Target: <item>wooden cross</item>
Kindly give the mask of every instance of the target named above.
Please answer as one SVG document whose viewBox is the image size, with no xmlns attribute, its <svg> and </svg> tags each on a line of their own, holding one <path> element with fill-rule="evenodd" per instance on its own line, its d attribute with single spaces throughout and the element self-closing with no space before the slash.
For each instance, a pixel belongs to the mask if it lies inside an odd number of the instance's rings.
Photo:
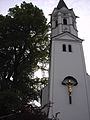
<svg viewBox="0 0 90 120">
<path fill-rule="evenodd" d="M 72 104 L 72 87 L 77 85 L 78 83 L 75 78 L 74 78 L 70 76 L 68 77 L 67 77 L 62 81 L 62 85 L 66 85 L 68 87 L 69 97 L 69 104 Z"/>
<path fill-rule="evenodd" d="M 69 98 L 69 103 L 72 104 L 72 87 L 71 80 L 69 80 L 68 85 Z"/>
</svg>

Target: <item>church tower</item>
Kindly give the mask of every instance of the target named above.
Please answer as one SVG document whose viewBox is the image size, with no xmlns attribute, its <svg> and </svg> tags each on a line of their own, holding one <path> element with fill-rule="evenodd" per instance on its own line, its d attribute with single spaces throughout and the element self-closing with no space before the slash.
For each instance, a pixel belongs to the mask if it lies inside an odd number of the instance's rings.
<svg viewBox="0 0 90 120">
<path fill-rule="evenodd" d="M 49 85 L 44 89 L 43 90 L 42 103 L 43 105 L 47 103 L 51 102 L 52 104 L 49 110 L 49 117 L 55 116 L 56 115 L 59 119 L 60 120 L 90 120 L 90 78 L 86 73 L 85 63 L 82 45 L 83 40 L 78 37 L 78 31 L 76 25 L 76 19 L 77 17 L 74 12 L 73 9 L 69 9 L 63 0 L 60 0 L 60 1 L 55 9 L 51 15 L 51 48 L 50 71 L 50 76 Z M 60 111 L 60 116 L 59 114 Z"/>
</svg>

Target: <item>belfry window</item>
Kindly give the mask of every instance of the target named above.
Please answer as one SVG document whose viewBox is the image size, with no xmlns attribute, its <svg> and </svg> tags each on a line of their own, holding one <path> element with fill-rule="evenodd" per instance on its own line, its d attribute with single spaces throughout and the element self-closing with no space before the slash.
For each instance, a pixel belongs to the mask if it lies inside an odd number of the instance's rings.
<svg viewBox="0 0 90 120">
<path fill-rule="evenodd" d="M 58 20 L 56 20 L 55 23 L 55 27 L 59 26 L 58 25 Z"/>
<path fill-rule="evenodd" d="M 70 45 L 68 45 L 68 51 L 71 52 L 72 52 L 72 46 Z"/>
<path fill-rule="evenodd" d="M 66 45 L 64 44 L 63 43 L 62 48 L 63 52 L 66 52 Z"/>
<path fill-rule="evenodd" d="M 64 18 L 63 20 L 63 24 L 66 25 L 67 25 L 67 19 Z"/>
</svg>

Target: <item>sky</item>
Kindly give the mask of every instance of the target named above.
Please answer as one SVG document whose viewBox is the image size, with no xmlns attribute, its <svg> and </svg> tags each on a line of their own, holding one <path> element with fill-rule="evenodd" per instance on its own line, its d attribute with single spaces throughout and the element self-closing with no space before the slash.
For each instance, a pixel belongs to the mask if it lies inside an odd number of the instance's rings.
<svg viewBox="0 0 90 120">
<path fill-rule="evenodd" d="M 88 74 L 90 75 L 90 0 L 64 0 L 64 1 L 70 10 L 72 7 L 74 11 L 76 16 L 78 16 L 81 18 L 77 18 L 77 25 L 78 33 L 78 37 L 85 40 L 83 43 L 84 54 L 85 58 L 86 68 Z M 31 2 L 38 7 L 43 10 L 43 11 L 45 15 L 48 20 L 48 22 L 50 21 L 50 17 L 49 14 L 51 14 L 53 10 L 57 5 L 59 1 L 60 0 L 0 0 L 0 14 L 6 15 L 8 13 L 8 9 L 14 7 L 16 4 L 19 5 L 24 1 L 28 2 L 29 3 Z"/>
</svg>

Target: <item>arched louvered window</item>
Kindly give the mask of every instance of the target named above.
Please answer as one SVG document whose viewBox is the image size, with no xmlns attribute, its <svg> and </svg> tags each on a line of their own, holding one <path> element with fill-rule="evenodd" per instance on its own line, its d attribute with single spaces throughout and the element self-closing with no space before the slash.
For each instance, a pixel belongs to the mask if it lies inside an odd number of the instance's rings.
<svg viewBox="0 0 90 120">
<path fill-rule="evenodd" d="M 58 25 L 58 20 L 56 20 L 55 23 L 55 27 L 59 26 Z"/>
<path fill-rule="evenodd" d="M 63 24 L 66 25 L 67 25 L 67 19 L 64 18 L 63 20 Z"/>
</svg>

